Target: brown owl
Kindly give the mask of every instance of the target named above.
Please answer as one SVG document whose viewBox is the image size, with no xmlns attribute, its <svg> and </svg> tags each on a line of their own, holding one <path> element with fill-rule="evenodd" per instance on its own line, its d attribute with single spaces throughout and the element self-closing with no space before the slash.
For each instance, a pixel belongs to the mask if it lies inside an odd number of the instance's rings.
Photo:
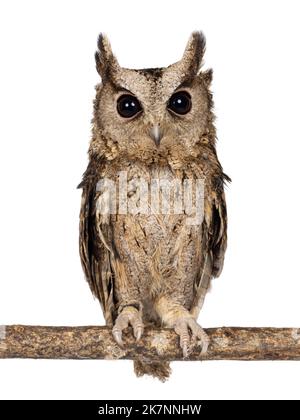
<svg viewBox="0 0 300 420">
<path fill-rule="evenodd" d="M 96 67 L 102 82 L 96 86 L 92 135 L 89 151 L 89 163 L 80 186 L 83 190 L 80 219 L 80 254 L 85 274 L 93 293 L 100 301 L 107 325 L 111 326 L 116 342 L 122 347 L 122 331 L 129 326 L 138 341 L 146 324 L 173 328 L 179 337 L 179 342 L 185 358 L 197 341 L 202 345 L 202 352 L 206 352 L 209 342 L 207 335 L 196 321 L 212 278 L 219 276 L 222 269 L 227 239 L 226 230 L 227 224 L 224 183 L 230 179 L 224 174 L 217 157 L 212 95 L 210 89 L 212 70 L 199 71 L 205 49 L 205 38 L 202 33 L 196 32 L 191 35 L 181 60 L 167 67 L 134 70 L 120 67 L 106 36 L 99 34 Z M 171 372 L 167 362 L 148 363 L 137 359 L 134 363 L 136 374 L 149 373 L 164 380 Z"/>
</svg>

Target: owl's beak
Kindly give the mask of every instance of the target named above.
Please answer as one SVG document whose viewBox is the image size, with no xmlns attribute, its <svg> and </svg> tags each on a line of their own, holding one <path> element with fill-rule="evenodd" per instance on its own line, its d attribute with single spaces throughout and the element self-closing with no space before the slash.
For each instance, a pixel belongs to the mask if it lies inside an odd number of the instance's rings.
<svg viewBox="0 0 300 420">
<path fill-rule="evenodd" d="M 158 125 L 154 125 L 150 130 L 150 136 L 154 141 L 157 147 L 160 145 L 161 140 L 163 136 L 163 133 L 161 127 Z"/>
</svg>

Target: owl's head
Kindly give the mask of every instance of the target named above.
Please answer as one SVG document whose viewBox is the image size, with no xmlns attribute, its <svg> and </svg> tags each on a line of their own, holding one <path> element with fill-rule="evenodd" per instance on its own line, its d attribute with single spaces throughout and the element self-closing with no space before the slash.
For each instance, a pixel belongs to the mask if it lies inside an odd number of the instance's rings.
<svg viewBox="0 0 300 420">
<path fill-rule="evenodd" d="M 190 157 L 197 157 L 201 150 L 201 145 L 213 141 L 214 137 L 212 102 L 209 86 L 212 78 L 212 70 L 201 72 L 200 69 L 205 48 L 205 36 L 199 32 L 194 32 L 188 42 L 181 60 L 165 68 L 160 68 L 136 70 L 121 67 L 112 51 L 108 38 L 101 33 L 98 40 L 98 49 L 95 55 L 97 70 L 103 82 L 96 87 L 96 97 L 94 103 L 93 136 L 89 153 L 105 156 L 109 160 L 122 156 L 152 162 L 167 160 L 175 165 L 179 162 Z"/>
</svg>

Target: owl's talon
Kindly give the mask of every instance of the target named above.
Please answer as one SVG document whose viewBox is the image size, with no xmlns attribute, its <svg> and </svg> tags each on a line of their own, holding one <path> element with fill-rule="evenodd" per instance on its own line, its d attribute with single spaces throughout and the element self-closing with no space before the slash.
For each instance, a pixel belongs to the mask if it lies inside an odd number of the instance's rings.
<svg viewBox="0 0 300 420">
<path fill-rule="evenodd" d="M 197 345 L 200 340 L 201 347 L 202 347 L 200 355 L 202 356 L 206 354 L 209 344 L 209 338 L 205 332 L 196 321 L 193 317 L 189 318 L 183 318 L 178 320 L 175 324 L 174 328 L 175 332 L 179 335 L 180 341 L 180 347 L 182 348 L 183 356 L 184 358 L 188 357 L 190 350 Z M 191 332 L 191 339 L 190 336 L 189 329 Z"/>
<path fill-rule="evenodd" d="M 133 329 L 133 334 L 136 339 L 136 341 L 140 340 L 143 333 L 144 327 L 141 316 L 140 312 L 134 307 L 130 306 L 126 306 L 118 316 L 113 327 L 112 332 L 114 338 L 117 343 L 122 348 L 124 345 L 122 338 L 122 331 L 128 327 L 128 325 L 131 325 Z"/>
<path fill-rule="evenodd" d="M 122 338 L 122 331 L 116 330 L 113 329 L 112 333 L 115 340 L 120 347 L 123 347 L 124 345 Z"/>
<path fill-rule="evenodd" d="M 134 330 L 134 335 L 136 339 L 136 341 L 139 341 L 140 340 L 143 333 L 143 326 L 140 326 L 135 329 Z"/>
<path fill-rule="evenodd" d="M 207 341 L 204 341 L 202 338 L 201 342 L 202 350 L 201 348 L 200 356 L 204 356 L 207 352 L 209 344 L 209 339 L 207 336 Z"/>
<path fill-rule="evenodd" d="M 183 319 L 177 321 L 174 328 L 175 332 L 179 335 L 180 341 L 180 346 L 183 352 L 183 356 L 185 359 L 188 355 L 188 348 L 190 343 L 190 339 L 187 322 Z"/>
<path fill-rule="evenodd" d="M 188 357 L 188 349 L 187 345 L 183 344 L 185 345 L 180 346 L 182 347 L 183 357 L 186 358 Z"/>
<path fill-rule="evenodd" d="M 191 330 L 192 334 L 192 340 L 196 345 L 197 343 L 198 345 L 197 340 L 199 338 L 202 349 L 201 350 L 200 356 L 202 356 L 206 354 L 208 349 L 209 343 L 210 341 L 208 336 L 202 328 L 196 321 L 196 320 L 192 318 L 188 320 L 188 324 Z"/>
</svg>

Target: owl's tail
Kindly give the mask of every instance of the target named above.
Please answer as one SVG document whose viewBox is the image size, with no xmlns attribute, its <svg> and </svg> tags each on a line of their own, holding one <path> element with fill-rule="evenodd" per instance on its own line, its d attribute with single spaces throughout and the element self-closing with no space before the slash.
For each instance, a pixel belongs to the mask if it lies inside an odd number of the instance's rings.
<svg viewBox="0 0 300 420">
<path fill-rule="evenodd" d="M 171 371 L 170 362 L 164 361 L 151 361 L 147 362 L 139 360 L 134 360 L 134 368 L 135 374 L 139 377 L 140 377 L 146 374 L 146 375 L 150 375 L 164 382 L 168 379 L 171 373 Z"/>
</svg>

